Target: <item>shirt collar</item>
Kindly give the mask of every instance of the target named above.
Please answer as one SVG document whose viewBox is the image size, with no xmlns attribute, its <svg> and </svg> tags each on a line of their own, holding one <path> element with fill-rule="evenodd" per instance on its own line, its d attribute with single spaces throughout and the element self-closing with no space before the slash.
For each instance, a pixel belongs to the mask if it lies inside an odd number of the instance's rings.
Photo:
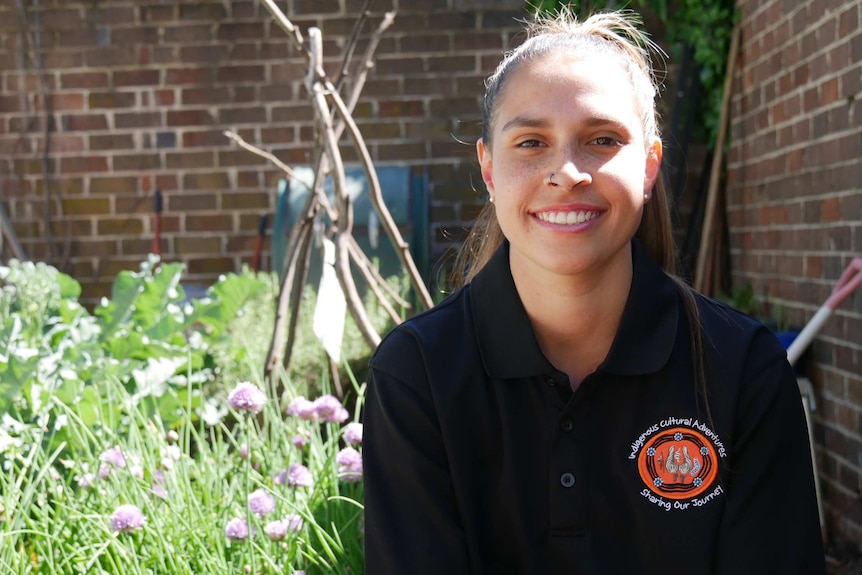
<svg viewBox="0 0 862 575">
<path fill-rule="evenodd" d="M 471 283 L 471 308 L 480 352 L 485 370 L 491 377 L 504 379 L 532 377 L 556 371 L 541 351 L 531 324 L 516 289 L 509 265 L 509 244 L 505 241 Z M 647 374 L 657 372 L 669 359 L 675 342 L 679 309 L 679 298 L 675 284 L 654 261 L 638 240 L 632 240 L 633 281 L 618 331 L 606 358 L 598 370 L 621 375 Z"/>
</svg>

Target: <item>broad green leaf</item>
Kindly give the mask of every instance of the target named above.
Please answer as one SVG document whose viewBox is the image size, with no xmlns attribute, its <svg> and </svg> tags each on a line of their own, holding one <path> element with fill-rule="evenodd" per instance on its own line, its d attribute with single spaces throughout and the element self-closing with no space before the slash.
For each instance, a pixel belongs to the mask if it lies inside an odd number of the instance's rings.
<svg viewBox="0 0 862 575">
<path fill-rule="evenodd" d="M 65 299 L 77 300 L 81 294 L 81 286 L 79 282 L 64 273 L 58 272 L 57 278 L 60 289 L 60 296 Z"/>
<path fill-rule="evenodd" d="M 101 336 L 104 340 L 109 337 L 122 326 L 127 323 L 134 312 L 136 302 L 144 287 L 145 278 L 142 274 L 138 274 L 127 271 L 123 271 L 118 274 L 112 287 L 112 297 L 108 303 L 96 309 L 96 315 L 101 318 L 102 332 Z"/>
<path fill-rule="evenodd" d="M 184 269 L 184 265 L 179 263 L 165 263 L 160 266 L 152 277 L 145 278 L 143 289 L 139 295 L 135 304 L 136 308 L 133 315 L 135 323 L 141 330 L 145 331 L 158 321 L 166 313 L 169 304 L 179 301 L 180 294 L 178 288 Z"/>
<path fill-rule="evenodd" d="M 249 274 L 240 275 L 234 274 L 228 274 L 210 288 L 208 294 L 213 297 L 215 301 L 199 303 L 200 310 L 196 309 L 195 319 L 205 323 L 213 329 L 212 335 L 216 335 L 225 329 L 245 304 L 257 296 L 267 286 L 263 281 Z"/>
</svg>

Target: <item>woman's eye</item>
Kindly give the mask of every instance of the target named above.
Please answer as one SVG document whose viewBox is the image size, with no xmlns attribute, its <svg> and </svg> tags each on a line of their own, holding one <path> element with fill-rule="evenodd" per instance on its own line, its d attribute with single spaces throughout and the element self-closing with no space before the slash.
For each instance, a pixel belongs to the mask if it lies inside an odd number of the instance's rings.
<svg viewBox="0 0 862 575">
<path fill-rule="evenodd" d="M 614 138 L 610 137 L 598 137 L 591 141 L 596 145 L 603 146 L 616 147 L 621 145 L 620 141 Z"/>
</svg>

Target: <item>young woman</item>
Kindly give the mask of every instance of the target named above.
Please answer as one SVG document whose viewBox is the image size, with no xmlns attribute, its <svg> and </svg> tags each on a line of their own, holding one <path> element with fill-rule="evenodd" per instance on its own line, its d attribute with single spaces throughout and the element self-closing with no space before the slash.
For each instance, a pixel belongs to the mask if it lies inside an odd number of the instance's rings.
<svg viewBox="0 0 862 575">
<path fill-rule="evenodd" d="M 818 574 L 825 570 L 804 414 L 794 374 L 776 337 L 750 317 L 696 294 L 673 274 L 674 251 L 667 202 L 659 176 L 662 153 L 654 103 L 656 92 L 647 39 L 630 13 L 598 14 L 580 23 L 566 12 L 531 23 L 527 41 L 508 54 L 488 81 L 478 158 L 490 201 L 463 253 L 466 285 L 431 310 L 409 320 L 388 335 L 373 358 L 366 402 L 364 443 L 367 575 L 636 574 Z"/>
</svg>

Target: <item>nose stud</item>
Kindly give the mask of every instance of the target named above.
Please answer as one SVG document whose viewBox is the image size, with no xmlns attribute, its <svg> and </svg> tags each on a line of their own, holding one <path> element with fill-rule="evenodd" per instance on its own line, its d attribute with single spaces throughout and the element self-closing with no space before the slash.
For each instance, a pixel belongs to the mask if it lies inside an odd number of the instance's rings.
<svg viewBox="0 0 862 575">
<path fill-rule="evenodd" d="M 555 173 L 551 172 L 546 181 L 547 184 L 550 185 L 556 185 L 553 179 L 555 175 Z"/>
</svg>

